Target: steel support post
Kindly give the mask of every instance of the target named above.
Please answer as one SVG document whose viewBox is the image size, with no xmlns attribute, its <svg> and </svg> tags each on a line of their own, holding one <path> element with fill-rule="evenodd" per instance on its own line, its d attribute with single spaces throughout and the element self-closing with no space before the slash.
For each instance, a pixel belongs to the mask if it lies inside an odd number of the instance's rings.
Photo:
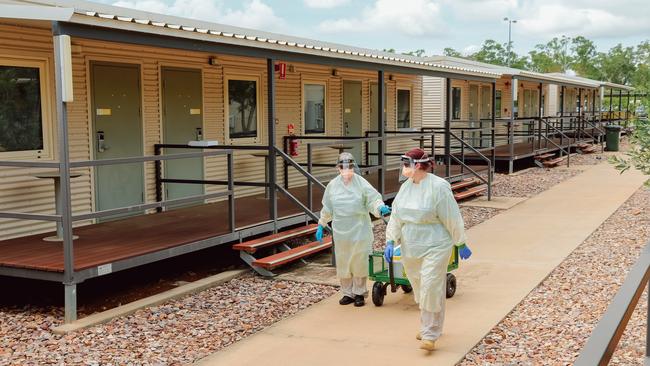
<svg viewBox="0 0 650 366">
<path fill-rule="evenodd" d="M 491 200 L 492 196 L 492 184 L 496 163 L 496 154 L 495 143 L 496 133 L 495 129 L 496 123 L 496 83 L 494 80 L 491 84 L 491 99 L 492 97 L 491 106 L 491 131 L 490 135 L 491 142 L 490 146 L 491 150 L 491 154 L 490 158 L 491 164 L 488 174 L 488 200 Z"/>
<path fill-rule="evenodd" d="M 231 150 L 227 155 L 227 166 L 228 190 L 232 193 L 228 196 L 229 214 L 229 224 L 230 232 L 233 233 L 236 231 L 235 210 L 235 204 L 234 181 L 234 171 L 233 173 L 234 165 L 234 161 L 233 157 L 234 151 Z"/>
<path fill-rule="evenodd" d="M 451 174 L 450 175 L 451 157 L 451 134 L 451 127 L 450 125 L 452 117 L 452 106 L 453 100 L 451 79 L 446 77 L 445 82 L 445 111 L 444 134 L 444 140 L 445 148 L 444 146 L 445 156 L 445 178 L 449 178 Z"/>
<path fill-rule="evenodd" d="M 277 179 L 275 141 L 276 137 L 275 128 L 275 66 L 273 58 L 267 58 L 267 88 L 268 122 L 267 126 L 268 142 L 268 157 L 267 161 L 269 192 L 269 210 L 270 220 L 273 220 L 274 224 L 274 232 L 277 232 L 277 197 L 276 182 Z"/>
<path fill-rule="evenodd" d="M 377 74 L 377 85 L 378 111 L 378 135 L 381 139 L 378 142 L 377 157 L 377 161 L 380 168 L 378 171 L 378 177 L 379 193 L 383 196 L 385 192 L 386 160 L 384 155 L 386 151 L 387 145 L 385 139 L 385 124 L 383 111 L 385 110 L 384 95 L 386 93 L 384 81 L 384 70 L 379 70 Z"/>
<path fill-rule="evenodd" d="M 60 177 L 59 193 L 62 219 L 61 226 L 63 237 L 64 277 L 63 283 L 65 288 L 64 315 L 64 323 L 69 323 L 77 319 L 76 286 L 74 268 L 72 225 L 70 170 L 66 100 L 71 100 L 73 90 L 64 90 L 66 82 L 72 78 L 71 71 L 71 53 L 69 36 L 60 34 L 58 21 L 52 23 L 54 37 L 54 65 L 56 89 L 56 102 L 59 171 Z M 64 91 L 67 95 L 64 101 Z"/>
<path fill-rule="evenodd" d="M 513 77 L 511 86 L 512 90 L 511 93 L 512 97 L 511 104 L 511 113 L 509 123 L 510 126 L 509 131 L 509 166 L 508 170 L 511 175 L 514 171 L 514 143 L 515 145 L 514 137 L 514 133 L 515 125 L 514 127 L 515 117 L 515 107 L 518 103 L 518 94 L 517 96 L 518 88 L 517 90 L 518 85 L 517 78 Z"/>
</svg>

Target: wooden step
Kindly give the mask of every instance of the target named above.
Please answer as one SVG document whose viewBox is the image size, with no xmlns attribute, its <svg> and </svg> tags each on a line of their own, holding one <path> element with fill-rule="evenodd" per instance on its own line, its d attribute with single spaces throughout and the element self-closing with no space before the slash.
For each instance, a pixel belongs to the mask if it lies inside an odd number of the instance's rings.
<svg viewBox="0 0 650 366">
<path fill-rule="evenodd" d="M 584 154 L 590 154 L 595 152 L 596 151 L 596 147 L 593 145 L 589 145 L 589 146 L 585 148 L 581 148 L 580 151 Z"/>
<path fill-rule="evenodd" d="M 296 261 L 308 256 L 330 248 L 332 247 L 332 241 L 330 236 L 323 239 L 323 243 L 318 242 L 318 241 L 303 245 L 263 258 L 253 261 L 252 265 L 264 268 L 265 269 L 270 270 L 285 264 Z"/>
<path fill-rule="evenodd" d="M 469 187 L 474 186 L 480 183 L 480 181 L 474 178 L 470 178 L 451 184 L 451 188 L 454 192 L 461 189 Z"/>
<path fill-rule="evenodd" d="M 538 155 L 537 155 L 533 158 L 536 160 L 544 160 L 552 157 L 556 154 L 552 153 L 546 153 Z"/>
<path fill-rule="evenodd" d="M 316 232 L 318 225 L 316 224 L 310 224 L 312 225 L 305 226 L 290 230 L 281 232 L 256 239 L 233 245 L 232 249 L 237 250 L 244 251 L 251 254 L 262 248 L 279 244 L 291 239 L 312 234 Z"/>
<path fill-rule="evenodd" d="M 454 193 L 454 197 L 457 201 L 461 200 L 481 194 L 487 190 L 487 185 L 482 185 L 474 187 L 473 187 L 463 191 Z"/>
<path fill-rule="evenodd" d="M 542 161 L 542 164 L 546 167 L 553 167 L 557 165 L 566 159 L 566 156 L 562 156 L 554 159 Z"/>
</svg>

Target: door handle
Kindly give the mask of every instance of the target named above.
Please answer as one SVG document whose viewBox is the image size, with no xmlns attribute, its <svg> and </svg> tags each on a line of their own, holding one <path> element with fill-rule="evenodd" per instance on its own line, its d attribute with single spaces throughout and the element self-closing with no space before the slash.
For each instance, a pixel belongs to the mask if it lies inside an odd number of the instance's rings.
<svg viewBox="0 0 650 366">
<path fill-rule="evenodd" d="M 101 153 L 105 152 L 109 147 L 106 145 L 105 140 L 105 135 L 104 131 L 100 130 L 99 129 L 96 133 L 97 143 L 96 142 L 97 147 L 97 151 Z"/>
<path fill-rule="evenodd" d="M 199 141 L 203 139 L 202 129 L 203 128 L 199 127 L 195 129 L 195 136 L 197 141 Z"/>
</svg>

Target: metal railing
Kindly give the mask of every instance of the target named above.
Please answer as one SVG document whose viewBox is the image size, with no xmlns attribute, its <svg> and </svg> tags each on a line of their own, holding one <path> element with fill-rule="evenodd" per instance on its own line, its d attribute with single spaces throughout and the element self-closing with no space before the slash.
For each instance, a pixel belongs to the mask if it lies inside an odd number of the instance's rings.
<svg viewBox="0 0 650 366">
<path fill-rule="evenodd" d="M 644 365 L 650 365 L 650 243 L 647 243 L 638 260 L 631 268 L 626 278 L 601 319 L 596 326 L 586 344 L 582 349 L 574 365 L 579 366 L 608 365 L 610 361 L 625 330 L 625 329 L 635 310 L 645 289 L 648 288 L 648 309 L 646 314 L 646 347 Z"/>
</svg>

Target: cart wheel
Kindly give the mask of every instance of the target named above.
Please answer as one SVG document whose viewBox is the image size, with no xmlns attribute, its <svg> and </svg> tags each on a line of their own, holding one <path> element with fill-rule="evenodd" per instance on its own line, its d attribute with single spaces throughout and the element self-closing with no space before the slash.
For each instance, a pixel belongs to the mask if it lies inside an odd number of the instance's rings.
<svg viewBox="0 0 650 366">
<path fill-rule="evenodd" d="M 447 273 L 446 288 L 446 298 L 450 298 L 453 297 L 456 291 L 457 282 L 456 281 L 456 277 L 451 273 Z"/>
<path fill-rule="evenodd" d="M 401 285 L 402 289 L 404 293 L 408 293 L 412 292 L 413 289 L 412 288 L 410 285 Z"/>
<path fill-rule="evenodd" d="M 375 306 L 382 306 L 384 300 L 385 292 L 383 284 L 380 282 L 375 282 L 372 289 L 372 300 Z"/>
</svg>

